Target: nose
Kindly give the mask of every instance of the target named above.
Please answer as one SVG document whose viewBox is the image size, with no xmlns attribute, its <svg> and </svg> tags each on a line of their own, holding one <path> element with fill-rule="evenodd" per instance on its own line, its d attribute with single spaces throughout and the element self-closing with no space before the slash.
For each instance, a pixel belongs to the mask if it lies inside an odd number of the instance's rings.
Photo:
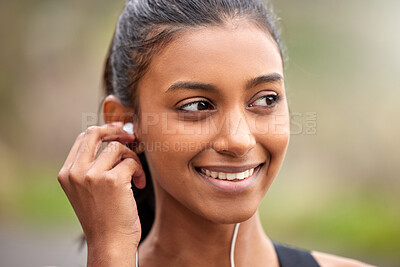
<svg viewBox="0 0 400 267">
<path fill-rule="evenodd" d="M 251 149 L 255 147 L 256 141 L 250 127 L 251 126 L 246 119 L 244 112 L 239 110 L 229 111 L 226 116 L 223 116 L 222 122 L 219 122 L 219 127 L 217 135 L 213 143 L 213 149 L 217 152 L 230 155 L 236 157 L 242 157 L 246 155 Z"/>
</svg>

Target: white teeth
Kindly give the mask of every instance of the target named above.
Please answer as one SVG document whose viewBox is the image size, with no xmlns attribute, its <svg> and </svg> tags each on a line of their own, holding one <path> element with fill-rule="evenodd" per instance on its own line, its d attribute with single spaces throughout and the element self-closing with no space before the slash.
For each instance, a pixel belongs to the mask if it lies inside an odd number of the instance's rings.
<svg viewBox="0 0 400 267">
<path fill-rule="evenodd" d="M 237 179 L 244 179 L 244 176 L 245 172 L 241 172 L 243 173 L 237 173 L 236 176 Z"/>
<path fill-rule="evenodd" d="M 210 177 L 219 179 L 228 180 L 234 180 L 236 179 L 241 180 L 247 178 L 252 175 L 253 175 L 254 171 L 254 168 L 250 169 L 240 173 L 232 173 L 216 172 L 201 168 L 201 172 L 206 175 Z"/>
<path fill-rule="evenodd" d="M 234 180 L 236 178 L 236 174 L 234 173 L 227 173 L 227 175 L 226 176 L 228 180 Z"/>
</svg>

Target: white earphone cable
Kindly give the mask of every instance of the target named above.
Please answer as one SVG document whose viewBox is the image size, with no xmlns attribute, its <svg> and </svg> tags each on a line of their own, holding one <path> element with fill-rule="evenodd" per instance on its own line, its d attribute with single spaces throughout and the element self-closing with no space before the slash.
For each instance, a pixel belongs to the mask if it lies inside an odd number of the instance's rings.
<svg viewBox="0 0 400 267">
<path fill-rule="evenodd" d="M 240 223 L 236 223 L 235 226 L 231 243 L 230 258 L 230 265 L 231 267 L 235 267 L 234 254 L 235 247 L 237 236 L 238 231 Z"/>
<path fill-rule="evenodd" d="M 136 267 L 139 267 L 139 255 L 138 254 L 139 246 L 137 247 L 136 256 Z"/>
</svg>

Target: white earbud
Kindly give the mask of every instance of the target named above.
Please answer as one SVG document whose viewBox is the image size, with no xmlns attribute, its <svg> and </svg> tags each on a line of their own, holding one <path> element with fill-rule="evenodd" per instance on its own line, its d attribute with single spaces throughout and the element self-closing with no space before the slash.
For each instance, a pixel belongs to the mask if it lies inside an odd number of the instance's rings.
<svg viewBox="0 0 400 267">
<path fill-rule="evenodd" d="M 123 127 L 123 130 L 128 133 L 130 134 L 134 134 L 134 128 L 133 123 L 125 123 Z"/>
</svg>

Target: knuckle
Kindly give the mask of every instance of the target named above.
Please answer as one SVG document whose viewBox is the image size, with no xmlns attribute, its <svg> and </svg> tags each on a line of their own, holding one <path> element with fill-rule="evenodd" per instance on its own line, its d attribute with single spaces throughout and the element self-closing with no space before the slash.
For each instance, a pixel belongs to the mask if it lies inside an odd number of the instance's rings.
<svg viewBox="0 0 400 267">
<path fill-rule="evenodd" d="M 133 158 L 128 158 L 126 159 L 128 164 L 132 166 L 134 169 L 139 168 L 141 168 L 141 164 L 140 164 Z"/>
<path fill-rule="evenodd" d="M 110 145 L 117 147 L 123 147 L 123 146 L 120 142 L 116 141 L 112 141 L 111 140 Z"/>
<path fill-rule="evenodd" d="M 139 165 L 138 164 L 137 161 L 133 158 L 127 157 L 129 158 L 125 158 L 125 160 L 127 163 L 127 164 L 135 166 L 135 167 Z"/>
<path fill-rule="evenodd" d="M 85 174 L 84 179 L 85 184 L 90 185 L 91 185 L 95 184 L 97 175 L 92 171 L 89 171 Z"/>
<path fill-rule="evenodd" d="M 98 130 L 99 132 L 99 127 L 97 126 L 92 126 L 88 127 L 85 131 L 85 135 L 92 135 L 97 134 Z"/>
<path fill-rule="evenodd" d="M 128 157 L 124 159 L 123 159 L 122 163 L 130 169 L 128 170 L 134 170 L 138 168 L 140 168 L 140 166 L 137 161 L 134 158 Z"/>
<path fill-rule="evenodd" d="M 117 179 L 115 179 L 115 177 L 109 173 L 106 173 L 103 178 L 104 182 L 105 183 L 107 187 L 115 187 L 117 184 Z"/>
<path fill-rule="evenodd" d="M 142 165 L 134 159 L 132 158 L 128 158 L 124 160 L 128 161 L 127 162 L 126 164 L 129 166 L 131 171 L 136 173 L 137 174 L 145 173 L 144 172 Z"/>
<path fill-rule="evenodd" d="M 72 166 L 69 172 L 69 176 L 68 174 L 69 180 L 73 183 L 79 183 L 80 179 L 81 181 L 82 174 L 81 170 L 77 167 L 76 166 Z"/>
<path fill-rule="evenodd" d="M 57 177 L 57 179 L 60 184 L 64 184 L 66 181 L 67 173 L 68 172 L 64 170 L 66 169 L 61 169 L 58 174 Z"/>
<path fill-rule="evenodd" d="M 85 135 L 85 132 L 82 132 L 77 136 L 76 141 L 82 140 Z"/>
</svg>

